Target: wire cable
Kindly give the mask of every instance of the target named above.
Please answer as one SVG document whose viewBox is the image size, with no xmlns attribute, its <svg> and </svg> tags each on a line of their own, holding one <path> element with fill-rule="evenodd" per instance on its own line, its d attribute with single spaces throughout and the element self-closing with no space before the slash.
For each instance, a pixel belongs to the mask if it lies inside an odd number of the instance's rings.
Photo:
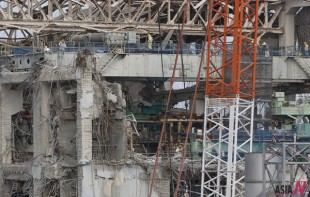
<svg viewBox="0 0 310 197">
<path fill-rule="evenodd" d="M 163 59 L 163 55 L 162 40 L 162 36 L 160 22 L 160 15 L 161 13 L 159 7 L 158 8 L 158 22 L 159 36 L 160 44 L 159 42 L 160 46 L 160 50 L 161 62 L 162 76 L 164 82 L 164 72 Z"/>
<path fill-rule="evenodd" d="M 190 130 L 191 132 L 192 125 L 192 121 L 195 105 L 196 103 L 197 93 L 199 85 L 200 75 L 203 63 L 206 44 L 206 40 L 207 36 L 206 34 L 205 39 L 203 45 L 202 52 L 201 56 L 199 70 L 196 79 L 196 83 L 194 95 L 193 100 L 193 105 L 192 103 L 191 109 L 189 121 L 186 131 L 186 138 L 183 146 L 182 153 L 182 157 L 181 164 L 179 170 L 178 178 L 176 187 L 174 195 L 174 197 L 177 197 L 178 192 L 180 184 L 182 173 L 184 167 L 185 153 L 186 155 L 188 141 Z"/>
<path fill-rule="evenodd" d="M 176 68 L 178 61 L 178 56 L 180 51 L 181 45 L 181 40 L 183 33 L 184 27 L 186 20 L 187 13 L 187 9 L 185 9 L 183 16 L 181 29 L 180 32 L 180 36 L 178 42 L 176 56 L 173 71 L 171 78 L 170 84 L 170 88 L 167 100 L 163 122 L 160 138 L 157 149 L 155 163 L 152 176 L 151 183 L 149 191 L 149 197 L 151 197 L 155 179 L 156 171 L 158 164 L 159 157 L 161 150 L 161 146 L 163 138 L 164 134 L 165 136 L 166 126 L 167 116 L 172 93 L 172 89 L 174 82 L 176 70 Z M 186 6 L 187 8 L 189 4 L 189 0 L 186 0 Z"/>
</svg>

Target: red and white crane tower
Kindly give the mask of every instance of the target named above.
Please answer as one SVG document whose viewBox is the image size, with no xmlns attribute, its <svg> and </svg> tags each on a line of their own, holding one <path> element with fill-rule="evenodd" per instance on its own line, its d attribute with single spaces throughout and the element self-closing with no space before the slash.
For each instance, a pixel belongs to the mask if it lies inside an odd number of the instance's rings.
<svg viewBox="0 0 310 197">
<path fill-rule="evenodd" d="M 252 151 L 254 108 L 255 88 L 258 18 L 259 0 L 210 0 L 209 4 L 207 57 L 206 78 L 205 114 L 204 127 L 204 141 L 202 169 L 201 197 L 207 194 L 211 196 L 226 196 L 230 197 L 243 196 L 244 188 L 244 154 Z"/>
</svg>

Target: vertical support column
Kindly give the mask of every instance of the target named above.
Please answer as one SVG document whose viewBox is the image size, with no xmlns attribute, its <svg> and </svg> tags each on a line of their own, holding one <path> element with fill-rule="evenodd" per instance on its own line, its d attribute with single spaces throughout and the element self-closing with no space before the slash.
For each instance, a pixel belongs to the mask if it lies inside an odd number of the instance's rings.
<svg viewBox="0 0 310 197">
<path fill-rule="evenodd" d="M 266 174 L 267 167 L 266 158 L 266 151 L 264 146 L 263 148 L 263 154 L 262 152 L 263 157 L 262 161 L 263 169 L 263 181 L 262 190 L 263 188 L 262 196 L 266 196 L 266 177 L 267 179 Z"/>
<path fill-rule="evenodd" d="M 13 137 L 12 129 L 11 116 L 16 113 L 23 110 L 23 99 L 22 94 L 20 91 L 8 89 L 10 88 L 6 86 L 1 84 L 0 87 L 1 94 L 0 103 L 0 113 L 1 121 L 0 132 L 1 156 L 1 160 L 2 164 L 7 164 L 12 163 L 12 143 Z"/>
<path fill-rule="evenodd" d="M 283 10 L 280 12 L 279 19 L 279 26 L 284 28 L 284 33 L 279 35 L 279 46 L 282 47 L 293 47 L 295 44 L 295 32 L 294 13 L 289 12 L 289 9 L 287 5 L 285 5 Z"/>
<path fill-rule="evenodd" d="M 92 14 L 93 10 L 93 5 L 89 3 L 88 6 L 88 14 L 87 19 L 88 21 L 92 21 L 92 16 L 93 12 Z"/>
<path fill-rule="evenodd" d="M 73 6 L 72 1 L 69 1 L 68 4 L 68 16 L 67 14 L 68 18 L 68 19 L 72 20 L 73 16 Z"/>
<path fill-rule="evenodd" d="M 282 185 L 284 185 L 285 187 L 286 183 L 286 144 L 284 141 L 282 144 Z M 284 197 L 288 196 L 284 193 L 283 197 Z"/>
<path fill-rule="evenodd" d="M 49 103 L 50 91 L 50 85 L 46 82 L 38 82 L 34 84 L 33 97 L 33 140 L 34 158 L 36 159 L 40 157 L 44 157 L 48 146 L 49 141 L 50 123 L 50 107 Z M 34 177 L 33 180 L 34 193 L 34 197 L 42 197 L 43 187 L 40 174 L 38 177 Z M 34 163 L 33 169 L 36 170 L 41 169 L 41 166 L 37 167 Z M 40 173 L 35 173 L 38 174 Z"/>
<path fill-rule="evenodd" d="M 112 13 L 111 0 L 108 0 L 108 7 L 107 5 L 108 9 L 108 17 L 110 22 L 112 22 Z"/>
<path fill-rule="evenodd" d="M 230 111 L 229 118 L 229 125 L 228 144 L 228 151 L 227 168 L 227 172 L 226 191 L 226 196 L 235 196 L 234 193 L 234 188 L 231 188 L 235 185 L 234 184 L 233 182 L 235 173 L 234 172 L 234 166 L 235 153 L 234 134 L 236 132 L 235 127 L 236 127 L 235 122 L 236 112 L 235 114 L 236 106 L 234 105 L 230 106 L 229 107 L 229 113 Z"/>
<path fill-rule="evenodd" d="M 170 23 L 171 19 L 171 0 L 168 0 L 167 13 L 167 22 Z"/>
<path fill-rule="evenodd" d="M 242 151 L 239 150 L 238 139 L 238 135 L 243 129 L 244 128 L 241 129 L 238 127 L 243 126 L 241 122 L 243 122 L 242 118 L 243 119 L 242 115 L 244 115 L 239 112 L 242 111 L 242 104 L 240 103 L 240 99 L 238 95 L 235 101 L 235 111 L 231 112 L 235 119 L 234 120 L 234 129 L 232 134 L 234 138 L 233 141 L 233 153 L 232 170 L 231 172 L 233 176 L 232 181 L 232 187 L 231 196 L 236 196 L 236 186 L 238 186 L 237 179 L 237 163 L 240 159 L 241 158 L 237 155 Z M 251 136 L 248 137 L 251 138 L 250 142 L 252 139 Z"/>
<path fill-rule="evenodd" d="M 109 129 L 111 133 L 111 144 L 115 146 L 115 148 L 112 152 L 112 159 L 118 161 L 119 161 L 124 158 L 127 148 L 127 139 L 126 124 L 125 111 L 123 110 L 122 101 L 123 100 L 121 86 L 120 84 L 111 84 L 111 88 L 114 93 L 116 94 L 117 98 L 117 102 L 116 111 L 114 117 L 115 124 L 110 125 Z"/>
<path fill-rule="evenodd" d="M 14 19 L 13 18 L 12 11 L 13 13 L 12 8 L 12 4 L 11 0 L 7 0 L 7 11 L 8 19 L 10 20 Z"/>
<path fill-rule="evenodd" d="M 189 4 L 186 5 L 188 6 L 184 9 L 188 10 L 185 12 L 187 13 L 186 16 L 187 18 L 186 23 L 190 23 L 191 19 L 190 21 L 191 14 L 190 10 L 191 11 L 190 7 L 191 9 L 191 5 Z"/>
<path fill-rule="evenodd" d="M 201 176 L 202 174 L 201 181 L 201 193 L 200 191 L 201 197 L 205 196 L 204 195 L 204 188 L 206 187 L 204 183 L 205 183 L 206 167 L 206 161 L 207 153 L 204 152 L 207 150 L 208 150 L 207 145 L 208 145 L 206 140 L 204 139 L 207 139 L 207 126 L 208 122 L 207 120 L 207 116 L 208 110 L 207 112 L 208 100 L 209 100 L 208 97 L 205 97 L 205 101 L 204 116 L 203 134 L 203 148 L 202 163 L 202 167 L 201 172 L 202 170 Z"/>
<path fill-rule="evenodd" d="M 223 163 L 221 160 L 218 160 L 217 167 L 217 172 L 221 172 L 221 170 Z M 224 139 L 222 138 L 223 136 L 223 129 L 221 126 L 219 129 L 219 142 L 220 142 Z M 220 113 L 220 121 L 219 119 L 220 124 L 223 124 L 223 115 L 225 112 L 225 110 L 222 110 Z M 222 155 L 222 144 L 219 144 L 218 149 L 218 153 L 221 157 Z M 221 185 L 221 178 L 219 175 L 217 178 L 217 185 Z M 216 188 L 216 189 L 219 194 L 223 188 L 219 187 Z"/>
<path fill-rule="evenodd" d="M 263 2 L 264 6 L 264 11 L 265 15 L 264 20 L 265 18 L 264 22 L 264 25 L 266 25 L 267 25 L 269 20 L 268 7 L 268 2 Z M 263 26 L 265 27 L 267 26 L 265 26 Z"/>
<path fill-rule="evenodd" d="M 10 143 L 12 139 L 11 122 L 11 118 L 10 114 L 8 114 L 6 110 L 8 106 L 7 106 L 5 94 L 6 94 L 6 88 L 2 86 L 0 87 L 1 91 L 1 133 L 0 137 L 1 141 L 1 163 L 4 164 L 8 163 L 12 163 L 12 156 L 11 143 Z"/>
<path fill-rule="evenodd" d="M 50 84 L 49 86 L 47 82 L 39 82 L 35 84 L 34 83 L 33 104 L 33 128 L 34 144 L 33 142 L 34 150 L 34 156 L 35 158 L 39 156 L 45 155 L 46 150 L 48 146 L 48 139 L 50 128 L 50 108 L 49 104 L 50 90 Z"/>
<path fill-rule="evenodd" d="M 151 20 L 151 16 L 152 18 L 151 13 L 151 3 L 152 2 L 148 1 L 148 22 L 152 21 Z"/>
<path fill-rule="evenodd" d="M 53 1 L 52 0 L 48 0 L 48 18 L 50 21 L 53 17 L 52 18 L 53 10 Z"/>
<path fill-rule="evenodd" d="M 33 0 L 29 0 L 28 3 L 28 8 L 29 10 L 28 11 L 29 17 L 32 21 L 33 17 Z"/>
<path fill-rule="evenodd" d="M 132 4 L 131 0 L 129 0 L 128 3 L 128 21 L 130 21 L 131 23 L 132 19 Z"/>
<path fill-rule="evenodd" d="M 92 166 L 91 162 L 92 158 L 92 125 L 93 103 L 93 96 L 94 92 L 92 82 L 92 60 L 91 56 L 86 57 L 86 65 L 81 65 L 77 69 L 77 132 L 77 140 L 76 147 L 77 145 L 78 169 L 78 196 L 85 197 L 94 196 L 93 186 L 92 179 Z"/>
<path fill-rule="evenodd" d="M 221 98 L 211 99 L 206 99 L 205 120 L 203 158 L 203 167 L 201 194 L 202 197 L 206 194 L 214 196 L 242 196 L 244 187 L 244 176 L 237 173 L 239 168 L 244 169 L 244 159 L 242 154 L 250 152 L 252 149 L 252 142 L 253 126 L 252 121 L 253 117 L 248 117 L 246 116 L 252 112 L 254 106 L 254 102 L 241 99 L 242 98 L 225 99 Z M 243 139 L 243 143 L 238 143 L 238 139 L 239 135 Z M 227 161 L 222 153 L 222 152 L 226 152 L 228 156 Z M 216 173 L 214 173 L 214 169 L 216 169 Z"/>
<path fill-rule="evenodd" d="M 254 98 L 251 102 L 252 106 L 251 107 L 251 113 L 250 128 L 250 134 L 251 138 L 253 138 L 254 130 L 254 117 L 255 119 L 254 114 L 255 102 Z M 250 143 L 249 152 L 252 152 L 253 150 L 253 140 L 251 140 Z"/>
</svg>

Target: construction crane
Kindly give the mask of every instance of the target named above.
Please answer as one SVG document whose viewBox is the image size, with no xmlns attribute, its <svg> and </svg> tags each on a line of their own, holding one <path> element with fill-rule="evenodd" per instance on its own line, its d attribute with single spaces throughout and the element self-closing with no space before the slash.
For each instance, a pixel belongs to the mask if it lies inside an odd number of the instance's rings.
<svg viewBox="0 0 310 197">
<path fill-rule="evenodd" d="M 207 60 L 206 78 L 205 116 L 204 123 L 204 140 L 201 189 L 201 197 L 206 195 L 215 196 L 225 196 L 230 197 L 243 196 L 244 190 L 244 172 L 244 154 L 252 151 L 255 87 L 257 42 L 258 26 L 258 18 L 259 0 L 209 0 Z"/>
</svg>

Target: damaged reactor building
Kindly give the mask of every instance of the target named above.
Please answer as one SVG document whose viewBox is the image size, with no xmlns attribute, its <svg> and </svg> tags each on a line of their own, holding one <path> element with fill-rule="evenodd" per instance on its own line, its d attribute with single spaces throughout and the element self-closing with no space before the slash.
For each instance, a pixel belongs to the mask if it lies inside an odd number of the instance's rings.
<svg viewBox="0 0 310 197">
<path fill-rule="evenodd" d="M 296 171 L 304 181 L 309 181 L 310 151 L 310 125 L 308 117 L 310 113 L 309 85 L 310 73 L 310 0 L 243 0 L 237 1 L 221 0 L 16 0 L 0 1 L 0 196 L 7 197 L 152 197 L 259 196 L 272 196 L 277 185 L 290 182 L 284 178 L 263 180 L 251 179 L 248 169 L 254 170 L 256 156 L 247 160 L 246 155 L 251 153 L 268 154 L 272 143 L 304 143 L 295 159 L 289 160 L 279 153 L 277 159 L 264 163 L 266 168 L 274 162 L 293 164 L 300 167 Z M 215 87 L 216 95 L 225 89 L 225 85 L 234 83 L 234 62 L 254 66 L 251 86 L 243 77 L 244 89 L 253 90 L 251 112 L 242 114 L 237 120 L 243 128 L 234 135 L 234 145 L 229 140 L 234 103 L 212 95 L 205 87 Z M 245 45 L 240 38 L 240 53 L 247 52 L 248 56 L 241 56 L 238 60 L 234 59 L 238 40 L 234 28 L 242 28 L 239 37 L 252 35 Z M 247 18 L 237 25 L 238 13 L 243 8 Z M 224 86 L 215 86 L 221 79 Z M 220 70 L 219 64 L 225 64 L 225 69 Z M 285 177 L 286 170 L 277 175 Z M 221 112 L 214 112 L 224 106 Z M 211 105 L 217 106 L 207 111 Z M 243 119 L 250 123 L 242 124 Z M 272 153 L 281 150 L 277 147 Z M 251 134 L 246 135 L 248 127 Z M 243 67 L 239 73 L 247 69 Z M 266 159 L 265 155 L 259 161 Z"/>
</svg>

